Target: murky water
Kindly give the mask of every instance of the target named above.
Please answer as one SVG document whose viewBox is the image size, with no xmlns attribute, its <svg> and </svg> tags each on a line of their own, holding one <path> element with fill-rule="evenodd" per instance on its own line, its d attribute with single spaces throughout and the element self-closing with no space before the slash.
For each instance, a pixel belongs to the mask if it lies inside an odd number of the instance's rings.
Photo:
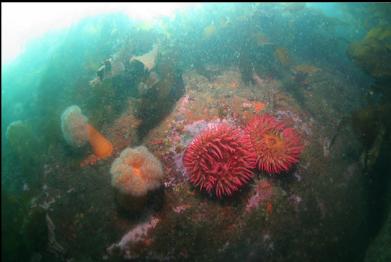
<svg viewBox="0 0 391 262">
<path fill-rule="evenodd" d="M 172 15 L 151 21 L 132 18 L 123 13 L 107 13 L 84 18 L 68 27 L 47 33 L 29 42 L 24 52 L 2 66 L 2 258 L 6 261 L 121 261 L 125 260 L 216 261 L 390 261 L 391 255 L 389 244 L 391 212 L 390 171 L 387 161 L 390 157 L 391 4 L 292 4 L 204 4 L 181 10 Z"/>
</svg>

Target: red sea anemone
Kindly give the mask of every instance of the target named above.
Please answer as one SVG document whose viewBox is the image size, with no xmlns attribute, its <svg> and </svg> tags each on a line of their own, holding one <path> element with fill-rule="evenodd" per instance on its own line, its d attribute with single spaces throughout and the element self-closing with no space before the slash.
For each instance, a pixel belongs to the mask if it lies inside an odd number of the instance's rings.
<svg viewBox="0 0 391 262">
<path fill-rule="evenodd" d="M 264 115 L 253 118 L 246 127 L 246 133 L 250 136 L 250 140 L 257 155 L 257 167 L 269 173 L 278 173 L 289 170 L 292 165 L 298 162 L 301 153 L 303 149 L 299 135 L 296 132 L 293 128 L 286 128 L 283 122 L 279 122 L 273 117 L 269 115 Z"/>
<path fill-rule="evenodd" d="M 251 169 L 255 168 L 255 155 L 250 144 L 249 136 L 243 133 L 240 129 L 234 128 L 226 124 L 221 124 L 209 129 L 205 130 L 194 139 L 187 148 L 184 154 L 183 161 L 186 172 L 189 177 L 191 183 L 200 188 L 205 190 L 210 194 L 213 190 L 217 197 L 228 196 L 232 194 L 249 181 L 254 175 Z"/>
</svg>

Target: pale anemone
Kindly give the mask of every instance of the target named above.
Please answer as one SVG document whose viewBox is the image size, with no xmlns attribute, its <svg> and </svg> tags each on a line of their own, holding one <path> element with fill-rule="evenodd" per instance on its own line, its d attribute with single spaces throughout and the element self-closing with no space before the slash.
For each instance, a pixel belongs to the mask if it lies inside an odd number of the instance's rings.
<svg viewBox="0 0 391 262">
<path fill-rule="evenodd" d="M 110 172 L 111 174 L 111 183 L 117 194 L 117 199 L 121 207 L 131 211 L 143 209 L 146 204 L 148 199 L 149 193 L 156 192 L 162 187 L 163 171 L 162 166 L 159 160 L 144 146 L 141 146 L 133 148 L 127 148 L 121 152 L 120 156 L 113 162 Z"/>
<path fill-rule="evenodd" d="M 61 129 L 65 140 L 70 146 L 75 147 L 81 147 L 85 145 L 88 140 L 88 135 L 87 128 L 88 118 L 81 113 L 81 109 L 78 106 L 74 105 L 69 107 L 65 110 L 61 116 Z"/>
</svg>

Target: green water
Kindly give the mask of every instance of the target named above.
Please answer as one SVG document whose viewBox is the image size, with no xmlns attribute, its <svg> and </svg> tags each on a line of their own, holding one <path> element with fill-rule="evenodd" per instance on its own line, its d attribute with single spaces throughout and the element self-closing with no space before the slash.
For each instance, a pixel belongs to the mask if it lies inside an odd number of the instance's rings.
<svg viewBox="0 0 391 262">
<path fill-rule="evenodd" d="M 123 13 L 111 13 L 87 17 L 66 28 L 48 32 L 29 42 L 22 53 L 2 66 L 2 258 L 6 261 L 120 261 L 125 260 L 224 261 L 391 261 L 390 235 L 390 169 L 388 163 L 390 156 L 391 4 L 340 3 L 249 4 L 204 4 L 196 8 L 190 8 L 151 23 L 131 18 Z M 210 124 L 222 121 L 243 129 L 251 116 L 269 114 L 295 129 L 300 135 L 304 148 L 299 161 L 280 176 L 254 169 L 252 179 L 231 196 L 221 199 L 188 181 L 189 172 L 183 169 L 182 156 L 190 141 Z M 137 197 L 121 200 L 111 185 L 110 167 L 124 148 L 145 145 L 161 162 L 163 172 L 160 191 L 145 199 Z M 113 154 L 98 160 L 91 139 L 80 147 L 71 147 L 65 138 L 62 114 L 71 105 L 77 105 L 90 124 L 113 144 Z M 133 229 L 143 228 L 144 223 L 150 225 L 144 237 L 125 243 L 124 236 Z M 252 209 L 252 199 L 259 199 Z"/>
</svg>

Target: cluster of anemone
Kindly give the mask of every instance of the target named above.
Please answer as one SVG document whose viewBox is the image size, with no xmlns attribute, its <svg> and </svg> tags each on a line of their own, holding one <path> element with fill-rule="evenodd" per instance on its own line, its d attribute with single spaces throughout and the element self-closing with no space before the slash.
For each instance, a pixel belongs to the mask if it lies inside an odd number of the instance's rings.
<svg viewBox="0 0 391 262">
<path fill-rule="evenodd" d="M 232 195 L 246 185 L 255 175 L 254 171 L 257 169 L 272 174 L 277 174 L 289 171 L 293 165 L 297 163 L 303 148 L 300 137 L 294 129 L 287 127 L 284 123 L 269 115 L 265 114 L 252 119 L 244 129 L 232 126 L 226 123 L 217 124 L 202 131 L 195 137 L 185 150 L 183 157 L 183 163 L 190 182 L 201 190 L 220 198 Z M 131 203 L 136 204 L 137 208 L 144 206 L 149 193 L 161 188 L 163 176 L 163 171 L 160 161 L 143 146 L 125 149 L 113 163 L 110 171 L 112 176 L 112 185 L 124 203 Z M 81 112 L 80 108 L 76 106 L 71 106 L 61 115 L 61 126 L 65 140 L 73 147 L 81 147 L 88 141 L 91 145 L 96 156 L 100 158 L 106 158 L 112 154 L 112 144 L 88 123 L 88 119 Z"/>
<path fill-rule="evenodd" d="M 89 143 L 91 147 L 95 157 L 90 159 L 104 159 L 111 156 L 113 152 L 113 148 L 112 143 L 90 124 L 88 122 L 88 118 L 83 114 L 78 106 L 74 105 L 69 107 L 65 110 L 61 116 L 61 128 L 63 136 L 68 145 L 75 148 L 80 148 Z"/>
<path fill-rule="evenodd" d="M 250 181 L 254 176 L 254 170 L 257 169 L 272 174 L 276 174 L 288 171 L 292 166 L 298 162 L 303 148 L 300 137 L 293 128 L 287 128 L 284 123 L 279 121 L 270 115 L 264 115 L 255 118 L 250 121 L 244 130 L 223 124 L 204 130 L 190 143 L 185 152 L 183 158 L 184 167 L 191 183 L 195 186 L 209 193 L 214 193 L 219 198 L 232 195 Z"/>
</svg>

